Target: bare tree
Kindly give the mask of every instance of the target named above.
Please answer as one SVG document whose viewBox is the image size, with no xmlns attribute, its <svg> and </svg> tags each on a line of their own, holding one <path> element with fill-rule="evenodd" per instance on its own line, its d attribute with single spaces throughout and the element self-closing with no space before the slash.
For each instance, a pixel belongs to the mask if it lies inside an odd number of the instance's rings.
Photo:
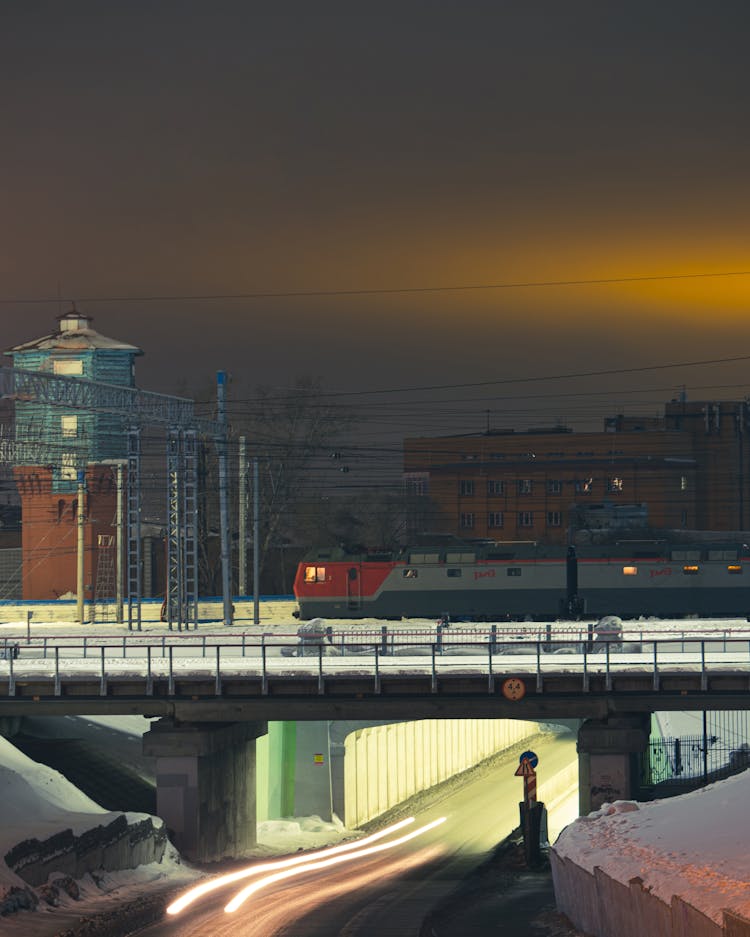
<svg viewBox="0 0 750 937">
<path fill-rule="evenodd" d="M 260 547 L 259 566 L 262 571 L 272 551 L 278 548 L 282 563 L 285 544 L 292 542 L 301 526 L 299 511 L 313 499 L 320 499 L 324 490 L 333 484 L 331 457 L 346 438 L 351 427 L 352 417 L 348 409 L 329 401 L 324 392 L 320 379 L 298 378 L 293 387 L 281 391 L 264 387 L 256 391 L 252 409 L 241 419 L 232 419 L 234 437 L 242 433 L 247 439 L 249 459 L 258 458 L 260 470 Z"/>
</svg>

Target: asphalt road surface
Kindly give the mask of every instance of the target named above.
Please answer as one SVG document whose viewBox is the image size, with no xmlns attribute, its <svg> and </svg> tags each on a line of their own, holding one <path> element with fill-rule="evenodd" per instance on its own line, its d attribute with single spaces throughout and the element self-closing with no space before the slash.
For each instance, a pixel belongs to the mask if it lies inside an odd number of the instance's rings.
<svg viewBox="0 0 750 937">
<path fill-rule="evenodd" d="M 201 898 L 177 914 L 166 916 L 162 922 L 139 932 L 140 937 L 335 937 L 385 937 L 417 937 L 426 915 L 449 895 L 490 855 L 494 847 L 518 826 L 523 787 L 521 779 L 513 775 L 519 761 L 510 757 L 490 770 L 477 771 L 462 786 L 455 786 L 415 816 L 414 822 L 371 844 L 348 854 L 340 853 L 326 867 L 304 870 L 302 864 L 288 871 L 295 874 L 280 881 L 273 881 L 251 895 L 238 910 L 228 913 L 224 908 L 244 886 L 258 881 L 258 875 L 224 886 Z M 537 745 L 539 782 L 551 778 L 577 762 L 573 735 L 546 738 Z M 443 822 L 398 845 L 388 845 L 444 818 Z M 569 818 L 573 801 L 570 797 L 560 806 L 567 812 L 562 824 Z M 550 829 L 561 826 L 552 804 Z M 366 848 L 378 849 L 370 855 L 354 855 Z"/>
</svg>

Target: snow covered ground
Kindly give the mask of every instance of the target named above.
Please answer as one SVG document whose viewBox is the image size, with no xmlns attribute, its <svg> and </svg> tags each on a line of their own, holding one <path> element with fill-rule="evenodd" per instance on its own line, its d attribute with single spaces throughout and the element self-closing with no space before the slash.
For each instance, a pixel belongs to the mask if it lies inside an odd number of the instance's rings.
<svg viewBox="0 0 750 937">
<path fill-rule="evenodd" d="M 576 820 L 563 831 L 554 845 L 554 852 L 590 872 L 599 867 L 611 878 L 624 884 L 636 876 L 643 880 L 643 887 L 669 905 L 673 895 L 679 895 L 717 922 L 721 922 L 721 912 L 725 907 L 750 918 L 750 813 L 747 808 L 750 791 L 750 770 L 702 789 L 670 799 L 648 803 L 618 802 L 603 805 L 600 810 Z"/>
</svg>

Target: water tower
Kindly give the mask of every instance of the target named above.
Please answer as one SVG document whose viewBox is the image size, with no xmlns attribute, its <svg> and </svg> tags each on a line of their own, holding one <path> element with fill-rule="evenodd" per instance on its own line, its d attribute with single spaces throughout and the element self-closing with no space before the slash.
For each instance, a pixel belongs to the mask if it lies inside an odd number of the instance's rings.
<svg viewBox="0 0 750 937">
<path fill-rule="evenodd" d="M 85 600 L 93 599 L 97 551 L 101 543 L 110 544 L 114 538 L 117 507 L 114 460 L 125 459 L 127 445 L 119 414 L 85 407 L 55 406 L 18 395 L 15 399 L 16 442 L 21 441 L 29 455 L 13 468 L 22 506 L 23 595 L 24 599 L 53 599 L 77 593 L 77 547 L 79 512 L 79 467 L 84 466 L 85 479 L 83 584 Z M 58 317 L 58 329 L 50 335 L 12 347 L 5 353 L 12 357 L 14 368 L 134 388 L 134 362 L 143 352 L 135 346 L 103 336 L 92 328 L 92 318 L 74 309 Z"/>
</svg>

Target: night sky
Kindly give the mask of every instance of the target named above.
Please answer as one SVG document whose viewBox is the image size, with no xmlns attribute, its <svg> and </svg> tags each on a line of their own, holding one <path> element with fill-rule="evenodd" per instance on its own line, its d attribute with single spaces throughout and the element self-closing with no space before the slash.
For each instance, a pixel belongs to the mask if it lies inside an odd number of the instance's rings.
<svg viewBox="0 0 750 937">
<path fill-rule="evenodd" d="M 382 428 L 401 436 L 464 429 L 577 420 L 623 409 L 653 412 L 685 384 L 692 399 L 745 395 L 749 361 L 521 384 L 492 382 L 750 355 L 750 275 L 574 285 L 407 292 L 380 291 L 750 271 L 749 5 L 746 0 L 590 2 L 261 3 L 226 0 L 4 0 L 0 5 L 0 69 L 2 118 L 0 291 L 4 347 L 48 333 L 73 299 L 101 332 L 143 347 L 137 381 L 150 390 L 204 394 L 219 367 L 231 371 L 240 395 L 255 384 L 288 384 L 301 375 L 321 376 L 330 390 L 350 392 L 461 384 L 485 386 L 351 398 L 368 404 Z M 215 298 L 266 293 L 315 295 Z"/>
</svg>

